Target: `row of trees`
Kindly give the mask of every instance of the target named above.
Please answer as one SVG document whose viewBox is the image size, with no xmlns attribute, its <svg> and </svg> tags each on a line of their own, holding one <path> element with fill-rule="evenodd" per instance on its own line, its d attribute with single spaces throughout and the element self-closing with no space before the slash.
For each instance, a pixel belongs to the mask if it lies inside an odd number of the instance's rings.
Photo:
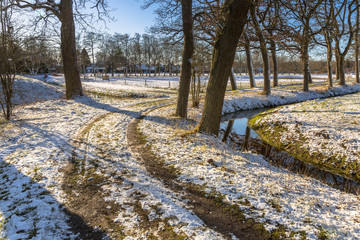
<svg viewBox="0 0 360 240">
<path fill-rule="evenodd" d="M 347 0 L 343 1 L 331 0 L 285 0 L 233 1 L 229 0 L 221 1 L 217 0 L 211 1 L 195 0 L 193 1 L 162 1 L 161 9 L 159 16 L 160 21 L 153 30 L 166 35 L 177 36 L 184 39 L 183 60 L 190 59 L 189 51 L 194 47 L 194 42 L 205 42 L 212 47 L 212 66 L 203 113 L 199 129 L 206 132 L 216 134 L 218 133 L 227 78 L 231 76 L 229 67 L 233 64 L 235 49 L 242 49 L 246 52 L 251 86 L 254 86 L 250 49 L 259 48 L 263 62 L 264 86 L 263 94 L 267 95 L 271 94 L 270 75 L 270 55 L 272 60 L 273 70 L 273 87 L 278 86 L 278 62 L 277 55 L 279 51 L 295 52 L 301 61 L 304 81 L 303 86 L 303 91 L 309 91 L 309 84 L 312 80 L 309 66 L 311 49 L 325 48 L 327 52 L 327 67 L 329 87 L 333 87 L 333 81 L 331 65 L 335 56 L 336 77 L 341 85 L 345 85 L 345 58 L 353 47 L 355 55 L 356 82 L 359 82 L 358 59 L 359 43 L 358 39 L 359 19 L 359 0 Z M 186 109 L 186 99 L 189 79 L 187 71 L 189 67 L 182 63 L 182 71 L 177 109 Z M 186 111 L 177 110 L 177 114 L 181 117 L 187 118 Z M 177 17 L 182 19 L 183 25 L 179 26 Z M 236 48 L 232 49 L 233 40 L 236 44 Z M 191 33 L 195 38 L 185 37 Z M 242 10 L 238 9 L 238 4 L 242 5 Z M 185 24 L 191 21 L 191 27 Z M 149 5 L 155 1 L 147 1 Z M 241 30 L 231 28 L 237 26 Z M 230 28 L 233 34 L 227 32 Z M 228 43 L 223 45 L 223 40 Z M 239 30 L 241 34 L 237 36 Z M 170 17 L 167 13 L 171 13 Z M 183 77 L 187 79 L 183 81 Z"/>
<path fill-rule="evenodd" d="M 114 74 L 115 71 L 120 69 L 126 76 L 129 74 L 143 74 L 142 66 L 146 66 L 147 70 L 153 68 L 154 74 L 160 74 L 161 69 L 171 74 L 179 72 L 176 66 L 179 63 L 181 54 L 181 45 L 176 43 L 171 43 L 167 38 L 161 38 L 148 34 L 136 34 L 132 37 L 128 34 L 121 34 L 117 33 L 113 34 L 108 34 L 88 32 L 82 38 L 79 42 L 79 48 L 88 55 L 90 60 L 94 68 L 96 63 L 100 63 L 106 67 L 110 73 Z M 85 56 L 83 65 L 84 67 L 90 63 Z M 148 74 L 149 74 L 149 71 L 144 71 Z"/>
<path fill-rule="evenodd" d="M 16 38 L 13 13 L 21 9 L 31 10 L 37 13 L 40 13 L 35 21 L 35 27 L 39 21 L 43 20 L 47 23 L 54 21 L 60 36 L 60 47 L 66 86 L 66 96 L 68 99 L 76 96 L 82 96 L 83 93 L 77 61 L 77 57 L 75 31 L 75 16 L 86 24 L 85 18 L 91 17 L 91 14 L 81 14 L 81 10 L 86 8 L 88 3 L 96 9 L 99 17 L 106 15 L 107 2 L 104 0 L 89 1 L 85 0 L 75 0 L 75 11 L 78 14 L 74 15 L 74 0 L 2 0 L 1 3 L 1 43 L 1 54 L 0 71 L 2 90 L 2 97 L 0 101 L 6 119 L 10 119 L 12 107 L 11 102 L 15 73 L 17 72 L 15 63 L 19 60 L 14 58 L 20 54 L 16 54 L 19 45 L 18 43 L 19 37 Z"/>
<path fill-rule="evenodd" d="M 245 51 L 251 86 L 255 86 L 252 68 L 251 49 L 257 48 L 261 54 L 263 63 L 264 85 L 263 93 L 267 95 L 271 94 L 270 77 L 270 55 L 272 60 L 273 86 L 278 86 L 278 51 L 284 51 L 298 54 L 303 66 L 304 91 L 308 91 L 311 80 L 309 65 L 310 58 L 309 53 L 311 49 L 324 47 L 327 51 L 329 86 L 333 87 L 331 63 L 334 54 L 336 62 L 336 77 L 342 85 L 345 84 L 344 66 L 345 58 L 352 48 L 358 53 L 358 40 L 359 16 L 358 0 L 318 0 L 314 1 L 306 0 L 243 0 L 239 1 L 227 0 L 167 0 L 163 1 L 151 0 L 145 2 L 145 7 L 157 2 L 161 5 L 157 11 L 159 23 L 150 30 L 163 38 L 155 38 L 150 35 L 137 35 L 131 38 L 125 34 L 105 35 L 96 45 L 99 35 L 92 33 L 87 34 L 81 50 L 76 48 L 76 43 L 73 8 L 73 0 L 38 1 L 7 0 L 3 10 L 19 8 L 42 10 L 46 13 L 45 17 L 52 16 L 60 22 L 61 53 L 66 84 L 66 97 L 70 98 L 83 94 L 80 80 L 78 62 L 83 67 L 96 58 L 105 61 L 112 71 L 120 64 L 124 64 L 126 73 L 131 70 L 131 66 L 145 64 L 149 66 L 164 63 L 170 65 L 178 59 L 179 54 L 173 46 L 177 43 L 183 43 L 179 93 L 176 113 L 181 117 L 187 118 L 187 106 L 191 77 L 195 71 L 201 71 L 211 61 L 210 79 L 208 85 L 203 115 L 199 129 L 206 132 L 217 134 L 220 121 L 222 105 L 226 86 L 234 60 L 236 51 Z M 103 9 L 107 6 L 105 0 L 97 0 L 94 6 Z M 355 64 L 357 80 L 359 82 L 357 55 L 356 53 Z M 88 1 L 80 1 L 75 4 L 78 13 L 78 8 Z M 168 49 L 171 53 L 165 54 Z"/>
</svg>

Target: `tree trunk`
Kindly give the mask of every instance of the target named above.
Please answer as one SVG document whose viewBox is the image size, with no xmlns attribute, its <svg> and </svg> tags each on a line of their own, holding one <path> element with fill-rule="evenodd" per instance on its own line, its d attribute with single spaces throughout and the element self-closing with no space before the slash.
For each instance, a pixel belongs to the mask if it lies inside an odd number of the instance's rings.
<svg viewBox="0 0 360 240">
<path fill-rule="evenodd" d="M 339 84 L 341 85 L 345 85 L 345 76 L 344 61 L 345 63 L 344 55 L 340 55 L 339 62 L 339 75 L 340 79 L 338 80 L 340 80 Z"/>
<path fill-rule="evenodd" d="M 263 95 L 270 95 L 271 93 L 270 71 L 270 66 L 269 62 L 268 53 L 266 45 L 266 42 L 259 24 L 256 13 L 256 6 L 252 5 L 251 4 L 250 11 L 251 15 L 254 25 L 256 33 L 259 39 L 260 45 L 260 49 L 263 60 L 263 70 L 264 82 Z"/>
<path fill-rule="evenodd" d="M 303 78 L 304 76 L 303 85 L 303 91 L 308 92 L 309 90 L 309 63 L 308 56 L 304 55 L 306 56 L 303 55 L 301 59 L 302 59 L 303 65 Z"/>
<path fill-rule="evenodd" d="M 250 42 L 248 37 L 246 33 L 244 31 L 245 47 L 246 57 L 248 73 L 249 77 L 250 87 L 252 88 L 256 87 L 256 84 L 254 74 L 252 61 L 252 57 L 250 47 Z"/>
<path fill-rule="evenodd" d="M 327 34 L 326 38 L 327 46 L 327 66 L 328 80 L 328 84 L 329 88 L 331 88 L 333 87 L 332 70 L 331 64 L 332 62 L 332 50 L 331 41 L 330 37 L 328 33 L 325 34 Z"/>
<path fill-rule="evenodd" d="M 328 85 L 331 89 L 333 87 L 332 70 L 331 64 L 332 62 L 332 52 L 331 48 L 329 49 L 328 47 L 327 54 L 327 65 L 328 81 Z"/>
<path fill-rule="evenodd" d="M 272 55 L 273 69 L 273 87 L 275 87 L 279 86 L 278 75 L 278 62 L 277 57 L 276 44 L 274 40 L 271 40 L 271 51 Z"/>
<path fill-rule="evenodd" d="M 189 92 L 190 88 L 191 78 L 192 60 L 194 49 L 193 24 L 192 9 L 192 0 L 181 0 L 182 10 L 182 15 L 184 38 L 184 47 L 182 55 L 182 64 L 180 78 L 178 96 L 176 111 L 176 115 L 182 118 L 187 118 L 187 112 Z"/>
<path fill-rule="evenodd" d="M 336 49 L 335 53 L 336 61 L 336 80 L 340 80 L 340 57 L 338 52 Z"/>
<path fill-rule="evenodd" d="M 273 37 L 273 33 L 272 30 L 268 30 L 269 34 L 271 38 L 270 40 L 271 50 L 272 59 L 273 67 L 273 87 L 275 87 L 279 86 L 278 79 L 278 63 L 277 56 L 276 43 Z"/>
<path fill-rule="evenodd" d="M 199 127 L 199 131 L 211 134 L 217 135 L 219 130 L 226 87 L 234 58 L 237 45 L 247 19 L 248 12 L 251 4 L 251 0 L 226 0 L 224 4 L 223 11 L 222 13 L 225 14 L 225 22 L 222 29 L 218 29 L 212 56 L 212 62 L 209 81 L 208 84 L 202 116 Z"/>
<path fill-rule="evenodd" d="M 128 77 L 128 65 L 126 62 L 125 67 L 125 77 Z M 136 72 L 135 75 L 136 77 Z"/>
<path fill-rule="evenodd" d="M 81 83 L 79 71 L 77 63 L 76 49 L 75 32 L 75 27 L 73 15 L 73 0 L 62 0 L 60 4 L 61 22 L 61 49 L 64 71 L 66 87 L 66 98 L 69 99 L 73 98 L 77 96 L 83 96 L 82 84 Z"/>
<path fill-rule="evenodd" d="M 355 40 L 355 75 L 356 83 L 360 83 L 359 68 L 359 28 L 360 14 L 359 7 L 357 7 L 356 10 L 356 23 Z M 356 0 L 356 5 L 359 6 L 359 0 Z"/>
<path fill-rule="evenodd" d="M 355 55 L 355 75 L 356 83 L 360 83 L 359 70 L 359 58 L 358 60 L 359 54 L 359 49 L 358 36 L 356 36 L 356 40 Z"/>
<path fill-rule="evenodd" d="M 232 91 L 233 91 L 237 90 L 236 81 L 236 80 L 233 68 L 232 66 L 229 78 L 231 85 Z"/>
<path fill-rule="evenodd" d="M 301 59 L 303 64 L 303 79 L 304 77 L 303 84 L 303 91 L 308 92 L 309 90 L 309 78 L 310 74 L 309 69 L 309 59 L 308 50 L 308 46 L 307 42 L 303 42 L 302 45 Z"/>
<path fill-rule="evenodd" d="M 224 133 L 224 135 L 222 141 L 225 142 L 226 142 L 233 128 L 234 123 L 234 119 L 230 120 L 229 121 L 227 127 Z"/>
</svg>

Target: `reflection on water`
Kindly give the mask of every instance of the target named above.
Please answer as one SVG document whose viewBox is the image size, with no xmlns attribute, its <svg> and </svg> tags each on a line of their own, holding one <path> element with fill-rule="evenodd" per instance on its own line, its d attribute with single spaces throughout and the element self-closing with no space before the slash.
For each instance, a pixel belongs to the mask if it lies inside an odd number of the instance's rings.
<svg viewBox="0 0 360 240">
<path fill-rule="evenodd" d="M 227 129 L 227 127 L 230 122 L 231 121 L 233 121 L 232 125 L 233 123 L 232 131 L 239 135 L 241 135 L 245 136 L 246 134 L 246 130 L 248 126 L 248 124 L 249 118 L 242 118 L 238 119 L 235 119 L 231 120 L 224 122 L 221 123 L 220 128 L 223 129 Z M 254 131 L 251 128 L 250 131 L 250 136 L 253 138 L 259 138 L 258 134 Z"/>
<path fill-rule="evenodd" d="M 234 132 L 238 135 L 246 136 L 246 133 L 248 125 L 248 121 L 258 114 L 267 110 L 271 108 L 263 108 L 261 109 L 249 110 L 241 111 L 223 116 L 220 128 L 224 130 L 227 129 L 230 120 L 231 120 L 235 121 L 233 123 L 232 132 Z M 254 131 L 250 129 L 250 137 L 253 138 L 259 138 L 258 134 Z"/>
<path fill-rule="evenodd" d="M 356 194 L 359 194 L 360 190 L 360 183 L 350 179 L 340 176 L 318 166 L 315 166 L 309 163 L 304 162 L 292 156 L 288 153 L 280 150 L 272 146 L 261 140 L 260 136 L 248 126 L 248 121 L 257 114 L 265 111 L 269 109 L 258 109 L 260 110 L 243 111 L 236 114 L 228 115 L 225 116 L 221 125 L 221 132 L 223 132 L 223 141 L 233 144 L 238 151 L 250 151 L 264 156 L 265 160 L 269 161 L 272 165 L 290 170 L 291 171 L 298 174 L 302 174 L 319 180 L 326 184 L 345 192 Z"/>
</svg>

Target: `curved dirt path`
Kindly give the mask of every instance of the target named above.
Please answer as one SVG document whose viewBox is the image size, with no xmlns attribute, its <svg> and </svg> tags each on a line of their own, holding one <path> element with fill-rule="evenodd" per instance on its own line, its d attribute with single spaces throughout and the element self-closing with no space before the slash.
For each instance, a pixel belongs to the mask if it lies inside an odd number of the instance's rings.
<svg viewBox="0 0 360 240">
<path fill-rule="evenodd" d="M 111 112 L 99 115 L 86 124 L 77 134 L 74 143 L 75 149 L 72 159 L 64 170 L 64 177 L 63 189 L 67 196 L 67 208 L 74 217 L 69 220 L 74 232 L 78 234 L 80 239 L 198 239 L 231 239 L 234 235 L 240 239 L 267 239 L 270 235 L 252 220 L 246 220 L 242 213 L 235 207 L 225 205 L 215 197 L 211 198 L 205 197 L 203 192 L 195 185 L 178 183 L 176 172 L 163 166 L 160 159 L 150 153 L 141 135 L 136 129 L 143 116 L 141 113 L 148 109 L 155 108 L 166 102 L 153 102 L 138 103 L 119 112 Z M 79 222 L 79 217 L 85 220 Z"/>
<path fill-rule="evenodd" d="M 63 189 L 67 195 L 67 209 L 76 216 L 80 216 L 87 224 L 78 224 L 77 218 L 70 219 L 70 223 L 74 232 L 78 234 L 80 239 L 122 239 L 127 237 L 131 239 L 185 239 L 199 236 L 210 239 L 223 239 L 220 234 L 210 229 L 196 216 L 179 195 L 166 187 L 157 179 L 151 176 L 133 152 L 131 152 L 127 144 L 126 134 L 129 123 L 140 116 L 141 111 L 157 103 L 145 103 L 125 109 L 121 112 L 112 112 L 100 115 L 94 118 L 79 131 L 74 142 L 75 149 L 72 159 L 64 170 L 64 177 Z"/>
<path fill-rule="evenodd" d="M 146 168 L 151 175 L 159 179 L 169 188 L 175 192 L 182 192 L 186 193 L 182 197 L 184 201 L 186 201 L 196 215 L 209 227 L 229 238 L 236 237 L 239 239 L 270 239 L 271 237 L 269 233 L 263 229 L 262 225 L 250 219 L 246 219 L 242 212 L 239 210 L 238 206 L 233 206 L 223 203 L 221 199 L 215 196 L 207 197 L 200 187 L 192 184 L 179 182 L 177 178 L 176 170 L 165 166 L 163 163 L 163 159 L 159 159 L 150 149 L 145 143 L 143 139 L 143 135 L 137 129 L 139 123 L 145 116 L 144 114 L 138 118 L 133 120 L 129 125 L 127 134 L 129 145 L 134 153 L 136 153 L 144 164 Z"/>
</svg>

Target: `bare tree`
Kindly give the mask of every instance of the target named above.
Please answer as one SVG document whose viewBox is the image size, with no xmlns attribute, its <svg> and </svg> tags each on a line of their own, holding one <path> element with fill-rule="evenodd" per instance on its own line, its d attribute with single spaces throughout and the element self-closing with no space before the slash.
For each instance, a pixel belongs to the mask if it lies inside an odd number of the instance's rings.
<svg viewBox="0 0 360 240">
<path fill-rule="evenodd" d="M 187 118 L 188 97 L 189 97 L 190 86 L 191 78 L 192 60 L 194 49 L 193 21 L 192 8 L 192 0 L 181 0 L 182 13 L 182 17 L 184 40 L 184 47 L 183 49 L 181 69 L 178 96 L 176 111 L 176 115 L 182 118 Z"/>
<path fill-rule="evenodd" d="M 130 39 L 130 45 L 129 49 L 132 56 L 131 58 L 134 65 L 134 69 L 133 70 L 136 77 L 137 71 L 137 67 L 135 66 L 139 66 L 140 68 L 140 74 L 142 74 L 141 70 L 142 60 L 142 54 L 141 39 L 141 35 L 137 33 L 136 32 L 134 37 Z"/>
<path fill-rule="evenodd" d="M 287 37 L 296 44 L 290 46 L 295 49 L 300 53 L 301 57 L 300 57 L 303 64 L 303 78 L 304 76 L 303 89 L 305 91 L 309 91 L 309 83 L 311 82 L 311 78 L 309 66 L 309 50 L 312 38 L 316 34 L 312 27 L 312 23 L 319 7 L 323 0 L 280 0 L 283 8 L 282 11 L 282 24 L 283 34 L 287 36 Z"/>
<path fill-rule="evenodd" d="M 130 56 L 130 35 L 128 34 L 123 34 L 115 33 L 113 37 L 114 37 L 114 40 L 120 49 L 120 45 L 123 51 L 125 56 L 125 60 L 124 73 L 126 77 L 128 76 L 128 72 Z"/>
<path fill-rule="evenodd" d="M 360 24 L 359 26 L 360 20 L 359 0 L 356 0 L 355 2 L 357 7 L 356 8 L 356 25 L 355 30 L 356 28 L 355 35 L 355 73 L 356 83 L 360 83 L 359 68 L 359 46 L 360 48 L 359 39 L 359 30 Z"/>
<path fill-rule="evenodd" d="M 83 48 L 80 54 L 80 59 L 81 69 L 84 76 L 85 78 L 86 71 L 86 67 L 90 65 L 91 62 L 88 53 L 85 48 Z"/>
<path fill-rule="evenodd" d="M 321 41 L 317 41 L 316 37 L 315 39 L 320 46 L 325 46 L 327 49 L 327 65 L 328 83 L 329 89 L 333 87 L 332 67 L 333 49 L 333 38 L 331 33 L 332 29 L 332 23 L 334 16 L 334 0 L 326 0 L 321 6 L 321 10 L 319 14 L 317 14 L 316 18 L 318 23 L 321 27 L 321 33 L 325 41 L 325 45 Z"/>
<path fill-rule="evenodd" d="M 219 130 L 226 87 L 234 58 L 239 39 L 247 19 L 249 9 L 251 5 L 251 0 L 225 0 L 221 13 L 223 15 L 224 23 L 219 26 L 216 35 L 215 45 L 212 56 L 212 66 L 208 85 L 205 98 L 205 102 L 202 116 L 199 127 L 199 131 L 217 135 Z"/>
<path fill-rule="evenodd" d="M 22 41 L 23 43 L 23 50 L 24 54 L 23 55 L 24 67 L 26 67 L 28 72 L 32 75 L 36 75 L 41 67 L 42 63 L 46 60 L 46 54 L 47 48 L 45 44 L 45 40 L 43 37 L 31 36 L 26 38 Z"/>
<path fill-rule="evenodd" d="M 1 87 L 2 91 L 0 97 L 0 103 L 5 119 L 8 120 L 11 118 L 13 108 L 12 101 L 13 91 L 13 87 L 15 79 L 17 55 L 18 48 L 15 43 L 13 35 L 14 29 L 11 23 L 11 10 L 8 8 L 9 2 L 6 0 L 0 2 L 0 20 L 1 26 L 0 41 L 0 75 Z"/>
<path fill-rule="evenodd" d="M 277 51 L 278 42 L 281 41 L 281 35 L 278 34 L 278 27 L 280 23 L 279 12 L 279 1 L 273 0 L 268 0 L 264 2 L 268 5 L 268 6 L 264 12 L 264 14 L 262 24 L 264 28 L 265 28 L 268 34 L 267 38 L 270 44 L 270 48 L 272 61 L 273 65 L 273 87 L 275 87 L 279 86 L 278 74 L 279 72 L 278 66 Z"/>
<path fill-rule="evenodd" d="M 332 22 L 332 29 L 331 33 L 333 38 L 335 42 L 335 53 L 337 65 L 337 71 L 339 79 L 339 85 L 345 85 L 345 68 L 344 70 L 345 57 L 349 51 L 355 34 L 355 30 L 356 24 L 353 23 L 354 19 L 352 17 L 354 13 L 358 7 L 355 5 L 355 1 L 351 0 L 345 0 L 338 4 L 334 3 L 334 1 L 331 1 L 333 5 L 334 11 Z"/>
<path fill-rule="evenodd" d="M 51 0 L 46 1 L 32 0 L 9 0 L 10 4 L 9 7 L 15 7 L 23 9 L 42 10 L 46 11 L 46 14 L 54 16 L 58 19 L 61 24 L 61 52 L 62 56 L 66 87 L 66 98 L 69 99 L 78 96 L 82 96 L 83 94 L 79 71 L 77 64 L 75 30 L 75 26 L 73 8 L 73 0 L 57 0 L 59 1 Z M 94 3 L 94 7 L 99 8 L 105 8 L 106 4 L 105 0 L 96 0 Z M 80 0 L 79 5 L 83 6 L 86 1 Z"/>
<path fill-rule="evenodd" d="M 264 82 L 263 95 L 270 95 L 271 93 L 270 70 L 270 65 L 268 56 L 268 52 L 266 44 L 266 40 L 260 27 L 260 23 L 258 21 L 257 17 L 257 13 L 258 5 L 257 7 L 254 1 L 251 5 L 250 10 L 251 17 L 260 45 L 260 51 L 262 56 L 263 62 L 263 70 Z"/>
<path fill-rule="evenodd" d="M 250 87 L 252 88 L 256 87 L 256 84 L 254 74 L 252 59 L 250 40 L 245 30 L 243 33 L 244 42 L 243 44 L 245 49 L 247 66 L 248 74 L 249 75 Z"/>
<path fill-rule="evenodd" d="M 100 36 L 98 33 L 92 32 L 87 32 L 83 40 L 83 44 L 85 47 L 86 48 L 90 50 L 92 61 L 92 69 L 94 76 L 95 74 L 95 65 L 96 67 L 95 60 L 95 49 L 98 42 L 99 42 Z"/>
</svg>

